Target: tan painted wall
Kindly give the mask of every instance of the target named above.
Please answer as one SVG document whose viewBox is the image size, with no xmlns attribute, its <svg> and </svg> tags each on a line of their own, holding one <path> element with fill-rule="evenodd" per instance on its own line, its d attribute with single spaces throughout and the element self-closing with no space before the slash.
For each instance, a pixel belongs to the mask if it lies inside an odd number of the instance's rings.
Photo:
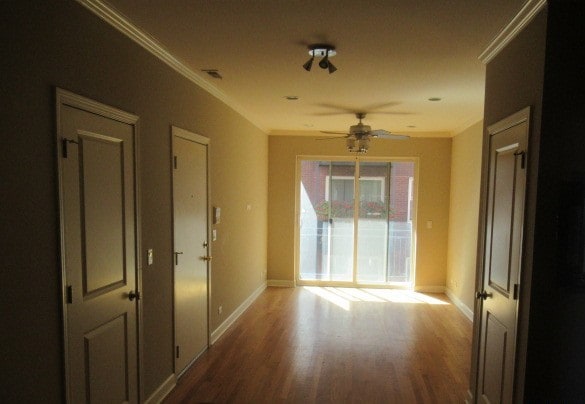
<svg viewBox="0 0 585 404">
<path fill-rule="evenodd" d="M 447 233 L 449 217 L 449 200 L 451 148 L 451 138 L 414 138 L 404 141 L 373 140 L 368 156 L 376 157 L 419 157 L 419 173 L 417 228 L 417 269 L 415 283 L 416 288 L 445 286 L 447 262 Z M 348 156 L 343 140 L 333 140 L 317 141 L 312 137 L 286 136 L 269 136 L 268 219 L 268 280 L 294 281 L 294 222 L 295 200 L 295 168 L 297 155 Z M 433 229 L 427 229 L 426 224 L 431 219 L 433 223 Z"/>
<path fill-rule="evenodd" d="M 211 205 L 221 207 L 221 222 L 212 226 L 217 232 L 217 241 L 212 242 L 212 274 L 211 331 L 215 330 L 226 318 L 266 280 L 267 256 L 267 199 L 268 139 L 267 135 L 241 121 L 240 117 L 228 126 L 223 126 L 228 122 L 217 122 L 218 127 L 226 127 L 224 131 L 214 131 L 211 147 Z M 222 315 L 218 314 L 218 306 L 223 306 Z"/>
<path fill-rule="evenodd" d="M 473 312 L 476 268 L 479 204 L 481 176 L 482 139 L 483 127 L 483 121 L 480 121 L 463 132 L 453 138 L 451 170 L 451 192 L 450 199 L 449 242 L 447 266 L 447 287 L 450 293 L 471 311 Z"/>
</svg>

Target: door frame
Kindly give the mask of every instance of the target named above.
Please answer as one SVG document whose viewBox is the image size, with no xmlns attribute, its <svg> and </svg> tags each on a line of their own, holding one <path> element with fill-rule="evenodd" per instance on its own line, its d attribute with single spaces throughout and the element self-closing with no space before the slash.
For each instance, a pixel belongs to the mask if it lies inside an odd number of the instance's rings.
<svg viewBox="0 0 585 404">
<path fill-rule="evenodd" d="M 174 188 L 173 171 L 174 159 L 173 138 L 176 136 L 205 146 L 206 150 L 206 207 L 206 235 L 208 244 L 207 247 L 207 255 L 212 256 L 211 224 L 210 221 L 211 216 L 210 181 L 209 171 L 210 161 L 210 154 L 209 150 L 210 146 L 210 138 L 203 136 L 182 128 L 172 125 L 170 138 L 171 184 L 171 217 L 172 251 L 175 251 L 174 207 L 173 186 Z M 206 262 L 207 273 L 207 348 L 211 347 L 211 333 L 210 328 L 211 308 L 211 261 Z M 173 371 L 176 379 L 179 375 L 176 374 L 176 359 L 175 355 L 176 337 L 175 308 L 175 299 L 174 290 L 175 274 L 173 269 L 172 275 L 173 283 L 173 343 L 172 347 Z M 188 370 L 191 365 L 187 365 L 183 373 Z M 175 268 L 174 267 L 174 261 L 171 261 L 171 268 Z M 171 254 L 173 260 L 175 254 Z"/>
<path fill-rule="evenodd" d="M 475 292 L 482 292 L 485 279 L 484 275 L 485 263 L 486 231 L 488 223 L 488 210 L 490 163 L 490 142 L 491 136 L 527 121 L 526 146 L 526 183 L 524 209 L 524 222 L 522 230 L 521 251 L 521 262 L 518 276 L 520 284 L 519 296 L 516 307 L 516 333 L 514 342 L 516 346 L 515 359 L 515 368 L 513 386 L 514 391 L 519 384 L 519 378 L 523 378 L 523 374 L 525 355 L 519 351 L 519 332 L 520 319 L 523 310 L 528 310 L 522 307 L 525 300 L 524 296 L 529 293 L 530 287 L 528 279 L 524 274 L 526 270 L 526 252 L 524 235 L 526 226 L 526 221 L 530 174 L 529 170 L 530 164 L 530 144 L 532 111 L 530 105 L 492 124 L 484 123 L 484 129 L 482 147 L 482 162 L 477 247 Z M 482 319 L 483 299 L 474 298 L 474 314 L 472 336 L 470 377 L 470 388 L 467 393 L 467 403 L 477 403 L 479 399 L 478 394 L 481 339 L 481 327 Z M 512 397 L 517 398 L 515 390 Z"/>
<path fill-rule="evenodd" d="M 136 262 L 135 273 L 135 290 L 142 291 L 142 266 L 141 211 L 139 157 L 139 116 L 93 100 L 55 86 L 55 117 L 56 163 L 58 193 L 60 245 L 61 289 L 62 327 L 63 336 L 62 345 L 64 362 L 62 370 L 64 374 L 66 401 L 70 402 L 70 395 L 67 311 L 68 306 L 67 297 L 67 279 L 66 275 L 64 225 L 62 166 L 62 141 L 63 137 L 61 125 L 62 109 L 65 105 L 133 126 L 133 142 L 134 154 L 133 158 L 134 176 L 134 190 L 135 258 Z M 142 299 L 137 299 L 136 317 L 137 331 L 137 390 L 139 403 L 143 400 L 143 342 Z"/>
<path fill-rule="evenodd" d="M 297 155 L 296 159 L 295 174 L 294 246 L 294 278 L 292 286 L 320 286 L 368 288 L 373 288 L 414 290 L 416 277 L 417 245 L 416 240 L 418 208 L 418 193 L 420 157 L 369 157 L 357 155 L 355 156 L 334 156 L 312 155 Z M 353 280 L 349 282 L 337 281 L 330 281 L 326 282 L 321 281 L 303 280 L 299 280 L 300 268 L 300 196 L 301 162 L 304 160 L 321 161 L 354 162 L 358 165 L 360 161 L 367 162 L 414 162 L 414 186 L 412 190 L 413 194 L 414 214 L 412 217 L 412 228 L 413 232 L 411 249 L 412 251 L 411 268 L 410 272 L 411 280 L 408 284 L 397 283 L 379 284 L 373 284 L 359 283 L 356 281 L 357 259 L 357 255 L 354 254 Z M 354 230 L 354 247 L 357 246 L 357 226 Z"/>
</svg>

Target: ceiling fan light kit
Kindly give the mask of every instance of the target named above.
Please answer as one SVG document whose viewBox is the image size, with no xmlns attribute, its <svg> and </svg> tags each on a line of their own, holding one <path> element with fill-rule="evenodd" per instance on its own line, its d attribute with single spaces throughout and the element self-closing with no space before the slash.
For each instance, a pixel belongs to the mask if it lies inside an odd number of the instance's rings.
<svg viewBox="0 0 585 404">
<path fill-rule="evenodd" d="M 337 69 L 331 62 L 329 59 L 337 54 L 334 46 L 326 44 L 314 44 L 309 46 L 309 53 L 311 57 L 303 66 L 304 70 L 310 71 L 312 67 L 315 57 L 319 57 L 323 58 L 318 62 L 319 66 L 323 69 L 328 69 L 329 73 L 330 74 L 334 73 Z"/>
</svg>

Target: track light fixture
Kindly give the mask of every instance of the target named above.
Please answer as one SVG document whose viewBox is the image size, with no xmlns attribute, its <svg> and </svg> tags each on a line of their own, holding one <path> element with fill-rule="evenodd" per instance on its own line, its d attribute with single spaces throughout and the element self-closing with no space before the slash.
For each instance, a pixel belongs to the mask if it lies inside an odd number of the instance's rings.
<svg viewBox="0 0 585 404">
<path fill-rule="evenodd" d="M 329 58 L 335 56 L 336 52 L 335 47 L 327 44 L 315 44 L 309 46 L 309 53 L 311 57 L 303 66 L 304 70 L 310 71 L 315 57 L 323 57 L 319 62 L 319 66 L 323 69 L 328 69 L 329 74 L 333 73 L 338 69 L 330 62 Z"/>
<path fill-rule="evenodd" d="M 313 55 L 303 66 L 303 67 L 305 70 L 309 71 L 311 70 L 314 59 L 314 57 Z"/>
</svg>

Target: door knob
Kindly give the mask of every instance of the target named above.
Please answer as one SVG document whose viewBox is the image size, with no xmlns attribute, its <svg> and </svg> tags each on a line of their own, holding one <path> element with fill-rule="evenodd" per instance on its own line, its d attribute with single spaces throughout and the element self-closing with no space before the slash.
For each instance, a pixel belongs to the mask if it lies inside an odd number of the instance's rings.
<svg viewBox="0 0 585 404">
<path fill-rule="evenodd" d="M 211 256 L 204 256 L 200 258 L 205 261 L 209 261 L 208 262 L 212 260 L 214 258 Z"/>
<path fill-rule="evenodd" d="M 490 298 L 494 295 L 491 293 L 489 293 L 485 290 L 481 292 L 476 292 L 476 299 L 480 299 L 487 300 L 485 299 Z"/>
<path fill-rule="evenodd" d="M 128 295 L 128 299 L 131 301 L 135 300 L 133 299 L 140 300 L 140 292 L 136 291 L 137 292 L 131 291 L 130 291 Z"/>
</svg>

